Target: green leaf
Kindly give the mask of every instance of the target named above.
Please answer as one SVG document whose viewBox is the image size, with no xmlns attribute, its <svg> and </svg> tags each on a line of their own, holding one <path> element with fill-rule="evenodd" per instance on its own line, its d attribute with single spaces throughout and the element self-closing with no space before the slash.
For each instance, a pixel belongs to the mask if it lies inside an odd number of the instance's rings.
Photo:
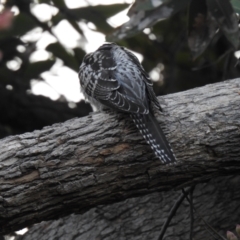
<svg viewBox="0 0 240 240">
<path fill-rule="evenodd" d="M 15 17 L 14 18 L 13 24 L 11 28 L 9 30 L 1 31 L 0 38 L 4 38 L 8 36 L 22 36 L 24 35 L 31 30 L 38 26 L 36 22 L 28 15 L 24 13 L 20 13 Z"/>
<path fill-rule="evenodd" d="M 60 22 L 65 19 L 65 16 L 60 12 L 59 11 L 56 15 L 51 18 L 51 20 L 54 26 L 55 26 Z"/>
<path fill-rule="evenodd" d="M 17 77 L 15 76 L 13 71 L 8 69 L 6 66 L 2 66 L 0 69 L 0 77 L 1 85 L 6 84 L 11 84 L 11 82 Z"/>
<path fill-rule="evenodd" d="M 92 6 L 81 8 L 84 11 L 92 11 L 92 13 L 96 13 L 101 15 L 106 19 L 120 12 L 125 9 L 130 5 L 128 4 L 114 4 L 110 5 L 102 5 Z"/>
<path fill-rule="evenodd" d="M 97 29 L 98 30 L 104 33 L 109 33 L 113 29 L 106 21 L 108 18 L 112 16 L 126 8 L 129 5 L 125 4 L 115 4 L 111 5 L 102 5 L 85 7 L 81 8 L 71 9 L 67 9 L 65 12 L 66 16 L 70 17 L 76 20 L 86 20 L 92 22 L 96 25 Z"/>
<path fill-rule="evenodd" d="M 22 45 L 23 47 L 24 43 L 19 38 L 15 37 L 9 37 L 1 39 L 0 40 L 0 49 L 3 55 L 3 57 L 1 61 L 0 62 L 0 66 L 3 61 L 5 62 L 12 59 L 17 55 L 19 54 L 17 50 L 17 46 Z"/>
<path fill-rule="evenodd" d="M 130 8 L 129 12 L 130 20 L 119 28 L 112 34 L 107 36 L 107 40 L 112 41 L 117 41 L 124 38 L 133 36 L 134 35 L 138 33 L 144 29 L 152 26 L 159 21 L 170 17 L 176 13 L 183 9 L 188 5 L 189 1 L 190 0 L 183 0 L 179 1 L 173 0 L 170 0 L 166 1 L 158 7 L 148 11 L 142 10 L 135 10 L 134 5 Z"/>
<path fill-rule="evenodd" d="M 38 0 L 38 3 L 44 3 L 49 4 L 51 0 Z"/>
<path fill-rule="evenodd" d="M 55 60 L 46 60 L 44 61 L 40 61 L 29 64 L 26 69 L 24 75 L 23 74 L 24 79 L 28 80 L 31 79 L 38 78 L 40 74 L 51 69 L 51 68 L 55 62 Z"/>
<path fill-rule="evenodd" d="M 198 57 L 206 49 L 216 32 L 217 28 L 217 26 L 215 22 L 210 16 L 208 13 L 207 5 L 206 4 L 206 0 L 191 0 L 188 11 L 188 44 L 191 51 L 194 59 Z"/>
<path fill-rule="evenodd" d="M 74 51 L 74 55 L 77 60 L 79 63 L 80 66 L 80 62 L 81 63 L 83 59 L 86 54 L 86 52 L 80 48 L 74 48 L 73 51 Z"/>
<path fill-rule="evenodd" d="M 81 35 L 83 35 L 83 31 L 82 30 L 76 22 L 76 21 L 69 19 L 68 20 L 69 22 L 76 31 Z"/>
<path fill-rule="evenodd" d="M 232 0 L 230 1 L 236 13 L 240 14 L 240 1 L 238 0 Z"/>
<path fill-rule="evenodd" d="M 52 0 L 52 1 L 56 7 L 61 8 L 66 8 L 66 5 L 64 0 Z"/>
<path fill-rule="evenodd" d="M 214 18 L 217 22 L 219 27 L 235 49 L 238 49 L 239 43 L 239 37 L 238 20 L 235 12 L 232 7 L 231 3 L 227 0 L 207 0 L 207 4 L 209 11 Z"/>
<path fill-rule="evenodd" d="M 74 56 L 73 56 L 69 53 L 66 50 L 61 44 L 57 42 L 58 43 L 53 43 L 48 45 L 46 49 L 47 51 L 52 52 L 54 56 L 59 58 L 63 61 L 65 65 L 69 67 L 75 71 L 78 71 L 79 65 Z"/>
<path fill-rule="evenodd" d="M 168 2 L 170 0 L 160 0 L 156 1 L 152 0 L 144 0 L 140 1 L 135 1 L 131 7 L 130 14 L 131 16 L 131 11 L 138 11 L 142 10 L 146 11 L 151 10 L 157 7 L 158 7 L 163 4 Z"/>
<path fill-rule="evenodd" d="M 76 22 L 72 16 L 68 16 L 63 14 L 62 12 L 58 12 L 55 16 L 53 16 L 51 20 L 53 24 L 53 25 L 57 25 L 60 21 L 65 20 L 67 20 L 80 35 L 83 35 L 83 31 L 82 30 Z"/>
</svg>

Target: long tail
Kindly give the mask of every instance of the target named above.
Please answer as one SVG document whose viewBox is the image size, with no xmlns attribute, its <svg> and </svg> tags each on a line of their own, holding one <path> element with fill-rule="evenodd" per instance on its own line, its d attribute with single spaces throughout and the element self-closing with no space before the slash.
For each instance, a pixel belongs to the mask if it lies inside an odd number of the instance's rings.
<svg viewBox="0 0 240 240">
<path fill-rule="evenodd" d="M 162 163 L 167 164 L 173 163 L 177 161 L 170 146 L 165 136 L 156 119 L 152 113 L 151 112 L 148 114 L 131 114 L 131 116 L 136 126 L 139 130 L 148 144 L 150 145 L 156 156 L 160 159 Z"/>
</svg>

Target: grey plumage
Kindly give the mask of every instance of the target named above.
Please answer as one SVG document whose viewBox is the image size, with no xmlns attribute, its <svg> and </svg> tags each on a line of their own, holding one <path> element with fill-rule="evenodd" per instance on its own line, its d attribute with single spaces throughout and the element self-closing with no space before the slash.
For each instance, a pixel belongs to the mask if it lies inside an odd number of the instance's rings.
<svg viewBox="0 0 240 240">
<path fill-rule="evenodd" d="M 82 91 L 86 99 L 87 99 L 100 110 L 105 106 L 109 107 L 115 110 L 130 113 L 131 116 L 135 124 L 147 142 L 151 147 L 159 159 L 164 163 L 171 163 L 176 161 L 175 157 L 160 127 L 155 118 L 151 108 L 151 102 L 161 111 L 161 108 L 153 90 L 153 85 L 149 77 L 136 57 L 128 50 L 113 43 L 106 43 L 94 52 L 86 55 L 80 67 L 79 76 Z"/>
</svg>

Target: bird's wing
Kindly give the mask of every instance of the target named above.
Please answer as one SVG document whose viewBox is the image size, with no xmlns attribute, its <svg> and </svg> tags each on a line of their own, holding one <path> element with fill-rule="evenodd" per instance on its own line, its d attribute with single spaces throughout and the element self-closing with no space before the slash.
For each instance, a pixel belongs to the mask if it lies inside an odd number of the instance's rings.
<svg viewBox="0 0 240 240">
<path fill-rule="evenodd" d="M 141 74 L 142 78 L 146 85 L 146 89 L 148 93 L 147 95 L 149 96 L 149 100 L 154 103 L 159 110 L 162 110 L 157 98 L 153 90 L 153 83 L 150 78 L 148 74 L 144 69 L 136 56 L 128 50 L 126 48 L 125 50 L 128 56 L 131 60 L 136 66 L 139 70 Z"/>
<path fill-rule="evenodd" d="M 111 48 L 103 48 L 105 49 L 100 49 L 95 52 L 91 54 L 86 55 L 80 68 L 79 76 L 81 84 L 84 88 L 87 95 L 92 97 L 96 99 L 104 105 L 119 110 L 127 112 L 136 113 L 146 114 L 149 112 L 149 108 L 148 99 L 146 95 L 146 87 L 144 83 L 141 78 L 141 74 L 137 74 L 133 72 L 131 68 L 127 65 L 116 64 L 115 58 L 112 53 Z"/>
</svg>

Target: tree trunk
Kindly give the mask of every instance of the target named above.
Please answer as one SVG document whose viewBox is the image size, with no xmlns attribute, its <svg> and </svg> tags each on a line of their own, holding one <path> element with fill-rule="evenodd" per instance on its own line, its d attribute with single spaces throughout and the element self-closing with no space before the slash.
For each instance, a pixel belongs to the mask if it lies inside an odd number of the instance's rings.
<svg viewBox="0 0 240 240">
<path fill-rule="evenodd" d="M 30 227 L 30 229 L 24 236 L 19 236 L 14 240 L 31 240 L 35 239 L 48 240 L 56 239 L 59 240 L 120 240 L 157 240 L 164 222 L 168 216 L 172 206 L 181 193 L 181 191 L 176 191 L 170 190 L 170 191 L 158 193 L 153 193 L 145 196 L 128 199 L 124 201 L 104 206 L 98 206 L 81 215 L 72 215 L 50 222 L 43 222 Z M 226 237 L 226 230 L 235 231 L 236 223 L 240 223 L 240 210 L 239 206 L 240 198 L 240 187 L 239 189 L 240 176 L 216 177 L 207 183 L 202 183 L 197 185 L 193 193 L 193 203 L 197 213 L 194 211 L 193 239 L 198 240 L 211 240 L 222 239 L 215 234 L 216 238 L 212 236 L 213 232 L 206 231 L 206 226 L 200 216 L 222 236 Z M 190 209 L 189 204 L 185 199 L 178 210 L 166 232 L 164 240 L 185 240 L 190 239 Z"/>
<path fill-rule="evenodd" d="M 8 233 L 12 231 L 43 220 L 56 219 L 74 213 L 83 213 L 99 204 L 107 204 L 154 192 L 180 188 L 202 182 L 221 175 L 239 174 L 240 168 L 239 162 L 240 152 L 239 142 L 240 138 L 240 79 L 223 82 L 159 98 L 164 110 L 164 114 L 157 114 L 158 119 L 165 131 L 167 136 L 178 159 L 178 163 L 173 166 L 164 166 L 156 159 L 148 146 L 137 131 L 126 114 L 104 113 L 96 113 L 80 119 L 73 119 L 63 123 L 44 128 L 43 130 L 3 139 L 0 143 L 1 154 L 0 159 L 0 229 L 2 233 Z"/>
</svg>

